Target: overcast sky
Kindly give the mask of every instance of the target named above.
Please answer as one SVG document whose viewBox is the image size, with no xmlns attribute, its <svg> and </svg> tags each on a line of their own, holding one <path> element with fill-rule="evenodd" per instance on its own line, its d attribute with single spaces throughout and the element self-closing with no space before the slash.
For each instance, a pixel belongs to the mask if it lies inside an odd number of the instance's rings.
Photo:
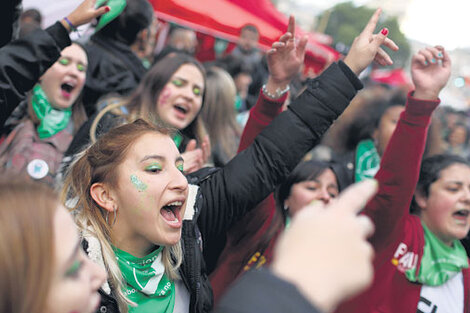
<svg viewBox="0 0 470 313">
<path fill-rule="evenodd" d="M 470 31 L 470 0 L 413 0 L 409 7 L 405 22 L 401 26 L 402 30 L 408 38 L 420 41 L 426 44 L 431 45 L 441 44 L 450 50 L 460 47 L 470 47 L 470 34 L 466 33 Z M 325 9 L 330 8 L 343 0 L 290 0 L 298 3 L 307 4 L 314 4 Z M 365 4 L 368 0 L 354 0 L 353 2 L 359 5 Z"/>
<path fill-rule="evenodd" d="M 445 46 L 449 50 L 459 47 L 470 47 L 470 9 L 470 0 L 413 0 L 410 6 L 408 14 L 402 28 L 405 34 L 408 38 L 417 40 L 430 45 L 440 44 Z M 37 7 L 42 11 L 45 16 L 45 26 L 49 25 L 66 14 L 81 2 L 81 0 L 23 0 L 24 8 Z M 316 6 L 322 7 L 326 9 L 341 1 L 342 0 L 293 0 L 299 3 L 304 3 L 306 4 L 314 2 Z M 357 5 L 364 4 L 368 0 L 353 0 Z"/>
</svg>

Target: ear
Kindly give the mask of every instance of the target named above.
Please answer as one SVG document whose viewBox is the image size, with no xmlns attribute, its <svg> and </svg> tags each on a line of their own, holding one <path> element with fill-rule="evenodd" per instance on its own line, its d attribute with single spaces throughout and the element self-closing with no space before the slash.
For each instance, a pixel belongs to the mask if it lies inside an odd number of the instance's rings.
<svg viewBox="0 0 470 313">
<path fill-rule="evenodd" d="M 414 194 L 415 200 L 418 205 L 421 209 L 426 209 L 427 205 L 427 198 L 422 191 L 417 189 Z"/>
<path fill-rule="evenodd" d="M 117 207 L 113 196 L 112 195 L 111 191 L 107 185 L 103 183 L 95 183 L 91 186 L 90 190 L 90 194 L 94 201 L 101 207 L 106 210 L 113 213 L 116 208 Z"/>
<path fill-rule="evenodd" d="M 378 142 L 378 126 L 377 126 L 372 133 L 372 138 L 374 142 L 374 143 Z"/>
</svg>

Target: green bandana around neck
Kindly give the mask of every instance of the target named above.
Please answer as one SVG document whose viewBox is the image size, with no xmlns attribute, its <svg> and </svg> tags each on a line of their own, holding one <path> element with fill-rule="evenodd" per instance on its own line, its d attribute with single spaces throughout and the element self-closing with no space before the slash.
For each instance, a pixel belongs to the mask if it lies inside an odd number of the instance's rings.
<svg viewBox="0 0 470 313">
<path fill-rule="evenodd" d="M 355 163 L 355 182 L 359 182 L 366 179 L 373 178 L 379 169 L 380 163 L 380 157 L 378 153 L 372 140 L 368 139 L 369 140 L 363 140 L 359 142 L 356 152 Z"/>
<path fill-rule="evenodd" d="M 183 140 L 183 138 L 181 134 L 177 133 L 176 133 L 173 138 L 173 140 L 175 144 L 177 147 L 178 148 L 179 148 Z"/>
<path fill-rule="evenodd" d="M 175 286 L 173 282 L 169 280 L 165 273 L 165 269 L 162 260 L 162 253 L 163 245 L 159 248 L 143 258 L 139 258 L 119 249 L 114 247 L 114 251 L 121 271 L 126 283 L 123 291 L 127 298 L 136 303 L 137 307 L 129 306 L 129 313 L 172 313 L 174 308 L 175 300 Z"/>
<path fill-rule="evenodd" d="M 416 267 L 406 271 L 405 274 L 408 280 L 412 282 L 417 282 L 429 286 L 440 286 L 446 283 L 449 279 L 453 277 L 463 269 L 469 267 L 467 255 L 465 249 L 459 240 L 454 240 L 452 247 L 445 244 L 430 231 L 424 223 L 422 223 L 424 233 L 425 245 L 418 275 L 416 275 Z"/>
<path fill-rule="evenodd" d="M 33 89 L 31 101 L 32 101 L 32 106 L 35 113 L 40 122 L 37 128 L 38 134 L 40 139 L 48 138 L 56 134 L 66 128 L 70 120 L 72 113 L 71 108 L 63 109 L 57 109 L 52 107 L 44 91 L 40 85 L 36 84 Z"/>
</svg>

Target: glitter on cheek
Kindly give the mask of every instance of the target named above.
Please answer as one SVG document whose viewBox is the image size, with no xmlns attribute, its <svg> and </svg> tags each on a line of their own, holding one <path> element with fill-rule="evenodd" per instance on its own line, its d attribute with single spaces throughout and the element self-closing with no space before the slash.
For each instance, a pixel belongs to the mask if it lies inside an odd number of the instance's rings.
<svg viewBox="0 0 470 313">
<path fill-rule="evenodd" d="M 139 192 L 145 191 L 148 187 L 145 183 L 140 180 L 136 175 L 132 174 L 130 178 L 131 182 L 134 186 Z"/>
<path fill-rule="evenodd" d="M 158 100 L 158 105 L 162 106 L 167 104 L 168 101 L 172 93 L 170 89 L 171 88 L 165 87 L 164 88 L 161 93 Z"/>
</svg>

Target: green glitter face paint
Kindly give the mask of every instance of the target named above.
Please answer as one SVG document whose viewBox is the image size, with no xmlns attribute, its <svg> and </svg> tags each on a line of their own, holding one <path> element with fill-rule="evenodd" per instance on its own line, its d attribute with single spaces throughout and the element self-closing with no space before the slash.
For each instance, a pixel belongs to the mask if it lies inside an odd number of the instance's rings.
<svg viewBox="0 0 470 313">
<path fill-rule="evenodd" d="M 71 267 L 67 270 L 66 275 L 67 276 L 76 276 L 80 269 L 83 263 L 77 260 L 77 261 L 74 262 Z"/>
<path fill-rule="evenodd" d="M 151 164 L 146 167 L 145 168 L 146 171 L 151 172 L 157 173 L 161 171 L 162 170 L 162 166 L 158 163 L 153 163 Z"/>
<path fill-rule="evenodd" d="M 180 163 L 176 165 L 179 171 L 182 171 L 180 172 L 184 173 L 184 165 L 181 163 Z"/>
<path fill-rule="evenodd" d="M 130 178 L 131 182 L 135 187 L 137 190 L 141 192 L 146 190 L 148 186 L 137 177 L 136 175 L 132 174 Z"/>
</svg>

